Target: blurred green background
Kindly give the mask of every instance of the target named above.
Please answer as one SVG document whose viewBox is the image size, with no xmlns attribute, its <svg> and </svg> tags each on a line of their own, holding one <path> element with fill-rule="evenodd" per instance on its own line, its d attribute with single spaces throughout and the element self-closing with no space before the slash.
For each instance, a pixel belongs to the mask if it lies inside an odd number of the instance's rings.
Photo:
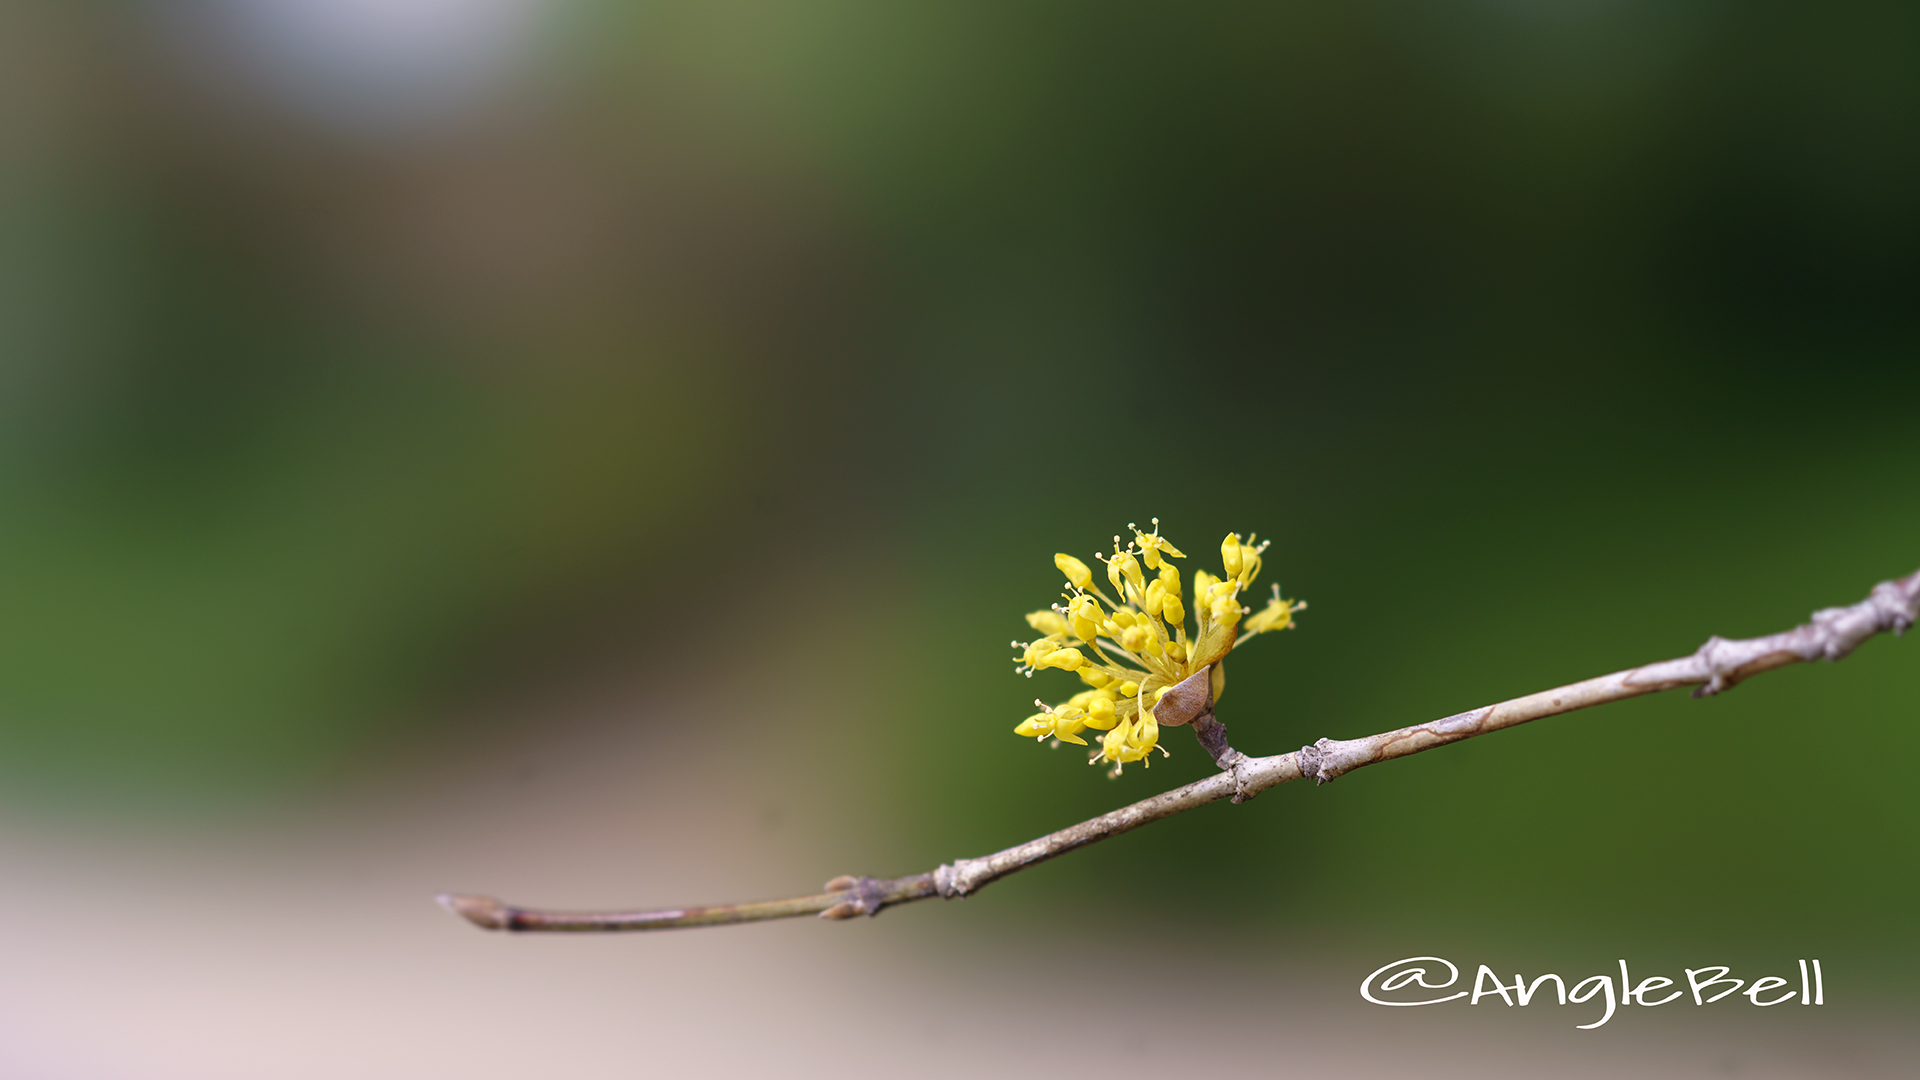
<svg viewBox="0 0 1920 1080">
<path fill-rule="evenodd" d="M 1054 550 L 1087 554 L 1149 516 L 1206 566 L 1229 528 L 1275 536 L 1267 572 L 1312 605 L 1297 630 L 1239 653 L 1221 716 L 1250 753 L 1393 727 L 1793 623 L 1919 566 L 1920 10 L 1908 5 L 1565 2 L 1214 4 L 751 2 L 204 3 L 13 4 L 0 21 L 0 773 L 16 820 L 232 819 L 321 799 L 498 734 L 485 707 L 640 671 L 779 682 L 791 707 L 740 725 L 743 745 L 808 720 L 789 766 L 859 776 L 866 871 L 903 872 L 1000 847 L 1204 773 L 1205 755 L 1175 732 L 1171 762 L 1117 780 L 1009 734 L 1043 686 L 1013 677 L 1005 644 L 1055 592 Z M 995 933 L 1070 909 L 1205 913 L 1270 939 L 1367 940 L 1372 952 L 1637 948 L 1647 958 L 1820 956 L 1865 986 L 1920 958 L 1912 910 L 1920 820 L 1920 645 L 1884 639 L 1842 664 L 1784 670 L 1708 702 L 1673 694 L 1568 716 L 1235 808 L 1212 807 L 1009 881 L 942 920 Z M 685 722 L 635 708 L 633 726 Z"/>
</svg>

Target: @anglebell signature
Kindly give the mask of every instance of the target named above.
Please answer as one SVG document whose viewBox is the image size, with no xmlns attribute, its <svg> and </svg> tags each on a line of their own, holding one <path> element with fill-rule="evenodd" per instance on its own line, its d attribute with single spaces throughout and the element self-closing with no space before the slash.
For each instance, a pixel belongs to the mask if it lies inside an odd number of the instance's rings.
<svg viewBox="0 0 1920 1080">
<path fill-rule="evenodd" d="M 1599 998 L 1603 1012 L 1595 1022 L 1575 1025 L 1582 1030 L 1596 1029 L 1612 1019 L 1618 1006 L 1652 1007 L 1676 1002 L 1690 995 L 1694 1006 L 1711 1004 L 1738 992 L 1756 1006 L 1765 1007 L 1797 1001 L 1802 1005 L 1824 1006 L 1824 976 L 1819 959 L 1798 961 L 1798 990 L 1791 979 L 1767 974 L 1750 982 L 1732 977 L 1729 965 L 1685 969 L 1684 987 L 1669 976 L 1648 976 L 1635 983 L 1626 960 L 1620 959 L 1618 975 L 1596 973 L 1571 984 L 1556 973 L 1541 974 L 1530 981 L 1518 973 L 1508 985 L 1488 965 L 1479 964 L 1471 990 L 1464 989 L 1442 996 L 1432 996 L 1431 991 L 1448 990 L 1460 982 L 1460 971 L 1451 961 L 1433 955 L 1398 959 L 1373 971 L 1361 984 L 1360 995 L 1372 1004 L 1395 1007 L 1434 1006 L 1468 997 L 1468 1005 L 1479 1005 L 1483 998 L 1499 997 L 1509 1007 L 1526 1007 L 1550 983 L 1558 1005 L 1585 1004 Z"/>
</svg>

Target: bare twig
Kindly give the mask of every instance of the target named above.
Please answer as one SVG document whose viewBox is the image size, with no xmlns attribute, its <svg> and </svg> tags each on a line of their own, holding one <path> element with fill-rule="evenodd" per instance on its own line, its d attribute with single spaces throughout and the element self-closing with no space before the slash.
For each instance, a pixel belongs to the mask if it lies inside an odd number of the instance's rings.
<svg viewBox="0 0 1920 1080">
<path fill-rule="evenodd" d="M 1719 693 L 1755 674 L 1796 662 L 1841 659 L 1868 638 L 1887 630 L 1902 633 L 1920 618 L 1920 573 L 1876 585 L 1867 599 L 1854 605 L 1817 611 L 1811 622 L 1772 636 L 1741 640 L 1712 637 L 1693 654 L 1579 682 L 1418 725 L 1351 740 L 1321 740 L 1296 752 L 1251 759 L 1228 748 L 1217 721 L 1195 727 L 1223 772 L 983 858 L 959 859 L 928 872 L 895 879 L 845 876 L 830 880 L 819 895 L 755 903 L 637 912 L 560 912 L 518 908 L 487 897 L 441 895 L 440 902 L 482 928 L 521 931 L 622 931 L 733 924 L 814 914 L 834 920 L 876 914 L 887 907 L 932 897 L 961 898 L 1002 877 L 1095 842 L 1226 797 L 1238 803 L 1278 784 L 1308 776 L 1324 784 L 1354 769 L 1545 717 L 1682 686 L 1696 686 L 1695 697 Z"/>
</svg>

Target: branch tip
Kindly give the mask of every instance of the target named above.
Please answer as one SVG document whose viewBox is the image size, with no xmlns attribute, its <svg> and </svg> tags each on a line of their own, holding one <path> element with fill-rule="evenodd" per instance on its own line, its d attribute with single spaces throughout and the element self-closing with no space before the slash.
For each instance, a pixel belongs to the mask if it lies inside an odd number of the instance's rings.
<svg viewBox="0 0 1920 1080">
<path fill-rule="evenodd" d="M 442 893 L 436 896 L 436 900 L 444 907 L 483 929 L 498 930 L 509 928 L 508 908 L 503 903 L 491 897 Z"/>
</svg>

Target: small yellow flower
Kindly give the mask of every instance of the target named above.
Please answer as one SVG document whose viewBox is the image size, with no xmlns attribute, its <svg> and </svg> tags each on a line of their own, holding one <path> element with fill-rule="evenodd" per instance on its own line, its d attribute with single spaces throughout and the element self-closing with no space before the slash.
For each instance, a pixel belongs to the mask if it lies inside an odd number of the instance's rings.
<svg viewBox="0 0 1920 1080">
<path fill-rule="evenodd" d="M 1211 669 L 1210 685 L 1215 699 L 1225 690 L 1223 658 L 1240 643 L 1265 632 L 1289 628 L 1305 603 L 1283 600 L 1276 585 L 1271 599 L 1257 615 L 1242 605 L 1241 594 L 1259 573 L 1270 542 L 1230 533 L 1221 545 L 1223 577 L 1202 569 L 1194 570 L 1190 606 L 1183 594 L 1179 572 L 1169 560 L 1187 557 L 1160 534 L 1157 517 L 1150 533 L 1129 525 L 1135 540 L 1122 548 L 1116 535 L 1111 556 L 1101 555 L 1112 595 L 1099 588 L 1088 565 L 1067 554 L 1056 554 L 1055 565 L 1067 579 L 1066 603 L 1027 615 L 1029 625 L 1043 636 L 1031 642 L 1015 642 L 1017 670 L 1030 677 L 1036 669 L 1051 668 L 1077 673 L 1087 688 L 1057 707 L 1036 701 L 1042 710 L 1016 726 L 1016 734 L 1086 745 L 1080 734 L 1089 728 L 1104 732 L 1090 761 L 1112 763 L 1114 776 L 1126 762 L 1146 762 L 1153 751 L 1168 752 L 1159 743 L 1161 721 L 1154 709 L 1163 694 L 1192 675 Z M 1190 705 L 1168 723 L 1183 724 L 1192 719 Z"/>
<path fill-rule="evenodd" d="M 1118 537 L 1114 537 L 1115 555 L 1108 560 L 1108 577 L 1117 594 L 1125 595 L 1128 590 L 1137 591 L 1144 585 L 1144 577 L 1139 561 L 1131 551 L 1121 551 L 1118 546 Z"/>
<path fill-rule="evenodd" d="M 1017 735 L 1024 737 L 1046 738 L 1052 734 L 1053 726 L 1053 719 L 1051 714 L 1047 712 L 1042 712 L 1029 717 L 1018 725 L 1014 730 Z"/>
<path fill-rule="evenodd" d="M 1139 747 L 1132 735 L 1134 728 L 1133 724 L 1127 723 L 1108 731 L 1101 741 L 1101 754 L 1090 758 L 1090 764 L 1103 760 L 1112 762 L 1117 765 L 1144 759 L 1153 747 Z"/>
<path fill-rule="evenodd" d="M 1110 696 L 1093 698 L 1089 703 L 1086 726 L 1104 731 L 1112 729 L 1117 722 L 1115 698 Z"/>
<path fill-rule="evenodd" d="M 1091 596 L 1082 594 L 1069 605 L 1069 615 L 1073 634 L 1084 642 L 1091 643 L 1096 639 L 1103 617 L 1098 604 Z"/>
<path fill-rule="evenodd" d="M 1227 577 L 1236 580 L 1240 588 L 1246 588 L 1259 572 L 1262 562 L 1261 557 L 1272 541 L 1256 543 L 1251 533 L 1245 543 L 1241 542 L 1237 533 L 1230 533 L 1223 541 L 1221 546 L 1223 566 Z"/>
<path fill-rule="evenodd" d="M 1242 630 L 1243 637 L 1261 633 L 1291 628 L 1293 613 L 1306 608 L 1305 601 L 1289 601 L 1281 598 L 1279 586 L 1272 586 L 1272 597 L 1261 611 L 1245 620 Z"/>
<path fill-rule="evenodd" d="M 1161 613 L 1163 601 L 1165 597 L 1165 588 L 1163 582 L 1157 577 L 1147 585 L 1144 598 L 1141 604 L 1142 610 L 1150 614 L 1157 615 Z"/>
<path fill-rule="evenodd" d="M 1042 667 L 1057 668 L 1068 671 L 1077 671 L 1088 662 L 1077 648 L 1067 647 L 1050 650 L 1031 665 L 1037 668 Z"/>
<path fill-rule="evenodd" d="M 1042 712 L 1029 717 L 1014 729 L 1016 734 L 1041 740 L 1052 738 L 1080 745 L 1086 745 L 1085 740 L 1079 737 L 1079 732 L 1087 727 L 1087 712 L 1082 708 L 1071 704 L 1059 707 L 1052 707 L 1037 699 L 1034 703 L 1042 708 Z"/>
<path fill-rule="evenodd" d="M 1155 530 L 1151 533 L 1144 533 L 1132 526 L 1135 536 L 1135 545 L 1142 551 L 1142 560 L 1148 569 L 1159 569 L 1163 567 L 1163 557 L 1178 558 L 1185 558 L 1185 555 L 1159 536 L 1159 519 L 1155 518 L 1151 520 Z"/>
</svg>

